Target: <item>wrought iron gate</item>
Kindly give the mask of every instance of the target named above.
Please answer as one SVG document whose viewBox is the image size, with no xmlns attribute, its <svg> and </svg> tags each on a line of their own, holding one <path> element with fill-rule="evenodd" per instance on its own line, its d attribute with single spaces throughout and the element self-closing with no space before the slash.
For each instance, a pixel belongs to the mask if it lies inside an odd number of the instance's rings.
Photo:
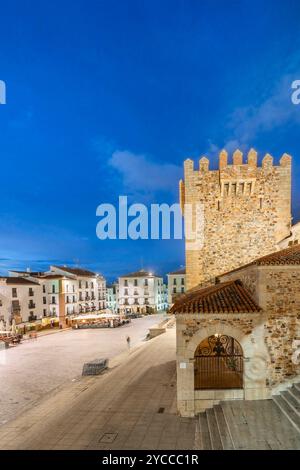
<svg viewBox="0 0 300 470">
<path fill-rule="evenodd" d="M 195 353 L 194 374 L 195 372 L 195 390 L 202 389 L 236 389 L 243 388 L 243 353 L 240 344 L 232 337 L 224 335 L 214 335 L 201 342 Z"/>
</svg>

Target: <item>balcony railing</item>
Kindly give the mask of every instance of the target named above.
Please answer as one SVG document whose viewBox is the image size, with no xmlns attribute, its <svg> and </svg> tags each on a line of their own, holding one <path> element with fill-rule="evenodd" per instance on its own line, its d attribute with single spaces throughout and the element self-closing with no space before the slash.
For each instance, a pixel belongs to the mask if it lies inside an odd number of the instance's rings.
<svg viewBox="0 0 300 470">
<path fill-rule="evenodd" d="M 36 306 L 36 304 L 35 303 L 31 303 L 31 301 L 28 305 L 28 307 L 29 309 L 37 307 Z"/>
</svg>

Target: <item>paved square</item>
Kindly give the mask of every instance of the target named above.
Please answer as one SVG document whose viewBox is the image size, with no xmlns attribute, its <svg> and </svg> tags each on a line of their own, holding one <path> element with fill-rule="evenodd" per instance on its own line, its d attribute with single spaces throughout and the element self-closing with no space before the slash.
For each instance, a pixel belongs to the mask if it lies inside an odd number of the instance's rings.
<svg viewBox="0 0 300 470">
<path fill-rule="evenodd" d="M 0 350 L 0 381 L 1 385 L 0 404 L 0 425 L 13 418 L 22 410 L 29 407 L 46 394 L 80 376 L 84 362 L 104 357 L 111 358 L 127 350 L 126 336 L 130 335 L 132 347 L 140 343 L 148 332 L 148 328 L 159 322 L 164 315 L 158 314 L 132 320 L 130 324 L 114 329 L 105 329 L 66 330 L 40 337 L 36 340 L 26 340 L 22 344 L 8 350 Z"/>
</svg>

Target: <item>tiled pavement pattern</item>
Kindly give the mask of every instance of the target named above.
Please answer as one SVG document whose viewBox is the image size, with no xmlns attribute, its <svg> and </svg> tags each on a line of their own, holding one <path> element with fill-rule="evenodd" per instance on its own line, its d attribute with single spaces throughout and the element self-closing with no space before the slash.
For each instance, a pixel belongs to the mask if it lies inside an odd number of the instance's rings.
<svg viewBox="0 0 300 470">
<path fill-rule="evenodd" d="M 103 375 L 96 377 L 85 377 L 65 387 L 52 395 L 51 392 L 34 407 L 0 428 L 0 449 L 192 449 L 194 444 L 195 428 L 195 420 L 176 416 L 175 363 L 175 328 L 164 334 L 138 347 L 129 354 L 128 352 L 110 361 L 110 370 Z"/>
</svg>

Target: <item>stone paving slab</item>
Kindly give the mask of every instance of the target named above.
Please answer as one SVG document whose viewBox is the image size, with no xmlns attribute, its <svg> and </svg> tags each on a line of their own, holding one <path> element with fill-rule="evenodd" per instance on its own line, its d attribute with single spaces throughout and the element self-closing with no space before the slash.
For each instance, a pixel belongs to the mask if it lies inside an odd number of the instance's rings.
<svg viewBox="0 0 300 470">
<path fill-rule="evenodd" d="M 34 408 L 27 410 L 14 420 L 0 427 L 0 449 L 169 449 L 192 449 L 194 444 L 195 430 L 195 420 L 178 417 L 176 410 L 176 397 L 175 328 L 158 337 L 137 347 L 130 352 L 125 352 L 110 361 L 110 369 L 102 375 L 94 377 L 84 377 L 39 401 Z"/>
<path fill-rule="evenodd" d="M 149 328 L 163 317 L 162 313 L 137 319 L 133 319 L 131 323 L 118 328 L 106 329 L 72 330 L 60 330 L 41 335 L 37 339 L 27 340 L 15 347 L 0 351 L 0 382 L 1 386 L 0 401 L 0 425 L 16 417 L 21 411 L 31 408 L 37 401 L 48 393 L 56 393 L 60 387 L 70 383 L 74 378 L 81 376 L 83 364 L 97 358 L 106 357 L 110 359 L 128 349 L 126 336 L 130 334 L 132 347 L 138 344 L 145 338 Z"/>
</svg>

